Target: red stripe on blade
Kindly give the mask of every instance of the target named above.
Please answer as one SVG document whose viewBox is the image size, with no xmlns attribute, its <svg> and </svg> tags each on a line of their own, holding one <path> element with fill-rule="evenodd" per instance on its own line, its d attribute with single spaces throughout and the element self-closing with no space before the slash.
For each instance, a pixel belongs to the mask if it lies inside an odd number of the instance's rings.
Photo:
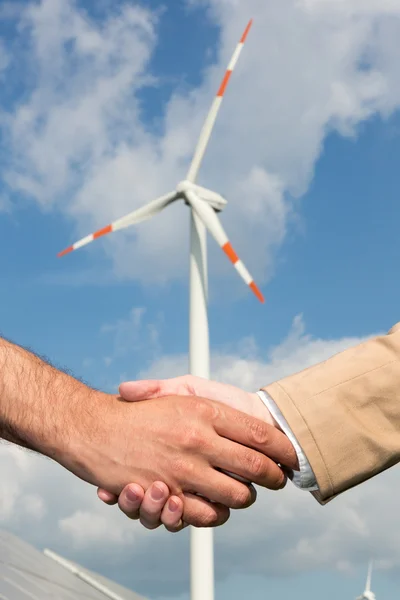
<svg viewBox="0 0 400 600">
<path fill-rule="evenodd" d="M 93 234 L 93 239 L 97 239 L 107 234 L 112 232 L 112 225 L 108 225 L 102 229 L 97 231 Z"/>
<path fill-rule="evenodd" d="M 261 292 L 254 282 L 254 280 L 249 286 L 261 303 L 264 303 L 265 301 L 265 300 Z"/>
<path fill-rule="evenodd" d="M 57 254 L 57 257 L 62 257 L 71 252 L 74 250 L 73 246 L 71 246 L 69 247 Z"/>
<path fill-rule="evenodd" d="M 247 37 L 252 25 L 253 21 L 252 19 L 251 19 L 248 24 L 244 33 L 243 34 L 242 39 L 241 37 L 240 43 L 245 43 Z"/>
<path fill-rule="evenodd" d="M 234 265 L 235 264 L 237 263 L 239 259 L 230 243 L 231 242 L 227 242 L 222 248 L 225 253 Z"/>
<path fill-rule="evenodd" d="M 232 71 L 228 70 L 225 74 L 224 78 L 222 82 L 219 90 L 217 94 L 217 97 L 221 97 L 223 96 L 225 92 L 230 78 L 232 73 Z"/>
</svg>

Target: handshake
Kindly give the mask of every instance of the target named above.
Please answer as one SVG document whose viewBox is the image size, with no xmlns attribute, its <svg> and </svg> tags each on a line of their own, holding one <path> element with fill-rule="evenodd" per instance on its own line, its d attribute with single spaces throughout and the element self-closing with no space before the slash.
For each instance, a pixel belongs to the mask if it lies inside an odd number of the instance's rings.
<svg viewBox="0 0 400 600">
<path fill-rule="evenodd" d="M 94 390 L 24 349 L 0 338 L 0 438 L 48 456 L 80 478 L 97 487 L 99 498 L 108 504 L 117 504 L 125 514 L 151 529 L 163 525 L 170 531 L 178 531 L 186 525 L 205 527 L 222 525 L 229 517 L 229 510 L 246 508 L 256 501 L 254 484 L 273 490 L 283 489 L 289 476 L 301 488 L 312 492 L 321 505 L 400 462 L 400 408 L 399 397 L 400 367 L 400 326 L 399 322 L 385 335 L 372 338 L 325 361 L 267 386 L 267 393 L 248 393 L 235 387 L 190 376 L 161 381 L 140 381 L 121 384 L 119 397 Z"/>
<path fill-rule="evenodd" d="M 190 376 L 161 381 L 143 381 L 123 383 L 120 387 L 120 418 L 124 414 L 122 427 L 115 422 L 114 430 L 118 441 L 106 443 L 105 451 L 111 450 L 113 442 L 129 459 L 129 471 L 124 474 L 125 480 L 130 474 L 133 480 L 119 494 L 113 493 L 113 486 L 98 488 L 98 497 L 108 505 L 116 504 L 130 519 L 138 519 L 149 530 L 164 525 L 168 531 L 176 532 L 188 525 L 200 527 L 219 526 L 228 520 L 231 508 L 238 509 L 249 507 L 256 501 L 256 492 L 253 483 L 272 490 L 279 490 L 285 486 L 288 473 L 298 469 L 297 455 L 289 439 L 279 429 L 276 422 L 258 394 L 246 392 L 235 387 Z M 115 475 L 115 469 L 123 466 L 115 464 L 109 473 Z"/>
<path fill-rule="evenodd" d="M 145 527 L 155 528 L 163 523 L 170 531 L 178 531 L 187 524 L 199 527 L 218 526 L 228 521 L 230 509 L 246 508 L 255 502 L 256 494 L 253 483 L 275 491 L 283 488 L 287 478 L 286 472 L 298 468 L 296 452 L 287 436 L 277 427 L 266 406 L 258 395 L 245 392 L 235 387 L 188 376 L 164 381 L 142 381 L 121 384 L 119 396 L 95 390 L 47 363 L 27 350 L 0 338 L 0 438 L 50 457 L 76 476 L 97 487 L 99 497 L 108 504 L 117 504 L 129 518 L 139 518 Z"/>
</svg>

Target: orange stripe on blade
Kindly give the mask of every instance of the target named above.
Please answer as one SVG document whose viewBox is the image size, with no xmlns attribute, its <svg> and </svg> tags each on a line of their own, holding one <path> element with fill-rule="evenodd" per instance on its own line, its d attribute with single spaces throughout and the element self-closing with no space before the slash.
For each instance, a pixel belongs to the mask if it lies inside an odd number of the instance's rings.
<svg viewBox="0 0 400 600">
<path fill-rule="evenodd" d="M 108 225 L 102 229 L 97 231 L 93 234 L 93 239 L 97 239 L 107 234 L 112 232 L 112 225 Z"/>
<path fill-rule="evenodd" d="M 248 24 L 244 33 L 243 34 L 242 39 L 241 37 L 240 43 L 244 44 L 245 42 L 252 25 L 253 21 L 252 19 L 251 19 Z"/>
<path fill-rule="evenodd" d="M 235 264 L 237 263 L 239 259 L 233 248 L 230 243 L 231 242 L 227 242 L 222 248 L 225 253 L 234 265 Z"/>
<path fill-rule="evenodd" d="M 219 90 L 217 94 L 217 97 L 222 97 L 224 94 L 228 84 L 230 78 L 232 73 L 233 72 L 229 70 L 227 71 L 226 72 L 224 78 L 222 82 Z"/>
<path fill-rule="evenodd" d="M 71 252 L 74 250 L 73 246 L 71 246 L 69 247 L 57 254 L 57 257 L 62 257 Z"/>
<path fill-rule="evenodd" d="M 249 286 L 261 303 L 264 303 L 265 301 L 265 300 L 261 292 L 253 280 Z"/>
</svg>

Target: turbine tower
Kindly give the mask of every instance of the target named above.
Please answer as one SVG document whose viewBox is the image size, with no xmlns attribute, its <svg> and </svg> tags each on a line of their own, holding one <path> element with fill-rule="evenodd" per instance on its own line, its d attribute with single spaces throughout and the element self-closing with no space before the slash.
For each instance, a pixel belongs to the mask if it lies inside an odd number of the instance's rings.
<svg viewBox="0 0 400 600">
<path fill-rule="evenodd" d="M 373 563 L 372 559 L 369 564 L 367 577 L 364 592 L 355 600 L 376 600 L 376 596 L 375 595 L 371 590 L 371 580 Z"/>
<path fill-rule="evenodd" d="M 264 303 L 264 298 L 249 272 L 232 247 L 217 215 L 228 203 L 220 194 L 196 184 L 198 174 L 227 86 L 251 27 L 252 19 L 248 24 L 233 54 L 219 89 L 204 123 L 186 178 L 177 185 L 176 189 L 86 237 L 61 252 L 58 256 L 63 256 L 107 234 L 134 225 L 151 218 L 177 200 L 182 200 L 190 207 L 191 221 L 190 265 L 189 355 L 189 366 L 191 374 L 209 379 L 209 332 L 207 310 L 208 289 L 206 234 L 207 230 L 225 253 L 241 277 L 260 301 Z M 214 600 L 214 591 L 213 529 L 201 529 L 191 528 L 191 600 Z"/>
</svg>

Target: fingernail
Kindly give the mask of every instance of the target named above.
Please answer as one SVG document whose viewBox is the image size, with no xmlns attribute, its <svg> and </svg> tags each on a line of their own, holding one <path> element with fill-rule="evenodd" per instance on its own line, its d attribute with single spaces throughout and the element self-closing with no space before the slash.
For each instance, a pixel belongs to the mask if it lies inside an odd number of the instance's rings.
<svg viewBox="0 0 400 600">
<path fill-rule="evenodd" d="M 168 505 L 168 510 L 172 512 L 176 512 L 178 510 L 179 506 L 178 502 L 176 500 L 172 499 L 170 499 Z"/>
<path fill-rule="evenodd" d="M 136 503 L 139 499 L 139 497 L 138 493 L 134 490 L 130 488 L 127 488 L 126 492 L 126 496 L 129 502 Z"/>
<path fill-rule="evenodd" d="M 164 490 L 161 488 L 157 486 L 153 486 L 151 492 L 151 496 L 153 500 L 157 501 L 161 500 L 164 496 Z"/>
</svg>

